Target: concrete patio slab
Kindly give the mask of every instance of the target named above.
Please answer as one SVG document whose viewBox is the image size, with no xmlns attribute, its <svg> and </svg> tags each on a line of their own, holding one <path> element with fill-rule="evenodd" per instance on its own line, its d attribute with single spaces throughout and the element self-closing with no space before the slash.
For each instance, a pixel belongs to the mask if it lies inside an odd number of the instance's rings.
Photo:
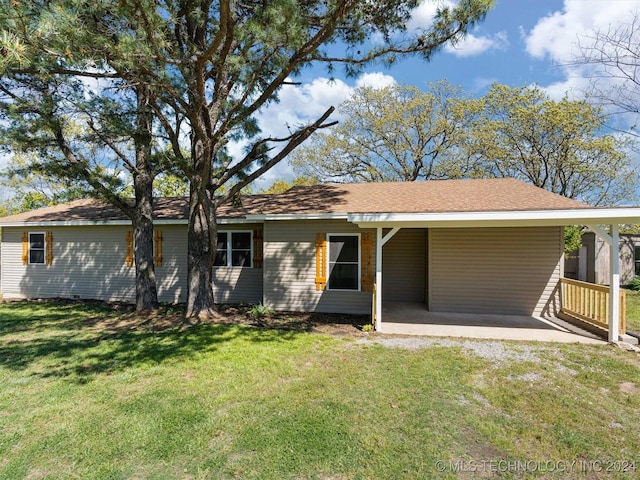
<svg viewBox="0 0 640 480">
<path fill-rule="evenodd" d="M 381 333 L 412 335 L 510 340 L 518 340 L 573 343 L 604 344 L 608 342 L 599 337 L 559 319 L 547 319 L 530 316 L 482 314 L 465 314 L 427 311 L 425 304 L 401 302 L 384 302 Z"/>
</svg>

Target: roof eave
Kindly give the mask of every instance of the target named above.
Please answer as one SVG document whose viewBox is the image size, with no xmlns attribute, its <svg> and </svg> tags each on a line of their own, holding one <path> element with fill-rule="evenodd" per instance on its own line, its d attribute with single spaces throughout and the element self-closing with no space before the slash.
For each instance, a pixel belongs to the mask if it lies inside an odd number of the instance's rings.
<svg viewBox="0 0 640 480">
<path fill-rule="evenodd" d="M 349 214 L 348 220 L 362 228 L 391 227 L 415 228 L 420 227 L 444 227 L 452 228 L 456 227 L 529 226 L 555 226 L 601 224 L 625 224 L 640 223 L 640 207 L 624 207 L 622 208 L 594 208 L 559 210 L 498 211 L 476 212 L 403 213 Z"/>
<path fill-rule="evenodd" d="M 102 221 L 98 220 L 78 220 L 76 221 L 34 221 L 10 222 L 0 223 L 0 227 L 62 227 L 85 226 L 131 226 L 132 222 L 129 220 L 106 220 Z M 188 225 L 188 219 L 156 219 L 152 223 L 157 226 L 168 225 Z M 221 224 L 261 223 L 256 221 L 248 222 L 247 218 L 218 218 L 217 222 Z"/>
</svg>

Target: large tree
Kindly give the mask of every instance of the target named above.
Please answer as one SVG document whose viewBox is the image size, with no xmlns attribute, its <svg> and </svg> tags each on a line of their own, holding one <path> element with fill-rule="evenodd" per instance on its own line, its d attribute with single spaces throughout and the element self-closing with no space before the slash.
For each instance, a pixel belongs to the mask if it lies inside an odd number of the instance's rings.
<svg viewBox="0 0 640 480">
<path fill-rule="evenodd" d="M 637 174 L 626 151 L 625 141 L 613 135 L 604 133 L 605 119 L 598 108 L 583 100 L 553 100 L 537 87 L 522 87 L 516 88 L 495 84 L 484 98 L 470 101 L 469 109 L 478 113 L 461 152 L 476 163 L 476 175 L 499 177 L 514 177 L 555 193 L 596 205 L 615 204 L 633 198 L 637 180 Z"/>
<path fill-rule="evenodd" d="M 90 193 L 115 205 L 131 219 L 134 232 L 137 311 L 148 311 L 157 308 L 158 302 L 153 257 L 152 185 L 158 162 L 163 156 L 160 150 L 154 154 L 153 112 L 150 105 L 150 88 L 142 82 L 129 83 L 121 72 L 136 70 L 128 56 L 132 47 L 126 45 L 130 38 L 126 23 L 105 35 L 91 28 L 96 22 L 84 3 L 72 0 L 55 2 L 41 1 L 3 1 L 0 7 L 0 97 L 0 144 L 11 154 L 29 153 L 30 162 L 12 171 L 14 178 L 30 171 L 66 181 L 72 190 Z M 127 172 L 135 194 L 133 202 L 126 195 L 126 178 L 121 177 L 120 172 Z"/>
<path fill-rule="evenodd" d="M 449 178 L 458 178 L 468 173 L 470 165 L 454 152 L 457 137 L 462 134 L 470 117 L 463 107 L 464 91 L 445 82 L 430 85 L 429 90 L 425 92 L 415 87 L 396 85 L 379 88 L 368 87 L 360 88 L 337 109 L 344 119 L 338 126 L 314 136 L 307 144 L 296 151 L 291 160 L 294 170 L 303 175 L 316 177 L 324 181 L 355 182 L 388 181 L 408 181 Z"/>
<path fill-rule="evenodd" d="M 120 78 L 130 87 L 145 87 L 147 103 L 160 123 L 173 151 L 175 165 L 190 181 L 190 203 L 188 237 L 188 316 L 205 316 L 215 311 L 211 275 L 216 246 L 216 211 L 219 205 L 236 197 L 244 186 L 281 161 L 316 130 L 327 125 L 332 107 L 314 121 L 296 128 L 286 137 L 276 138 L 260 133 L 255 116 L 278 98 L 278 92 L 304 68 L 314 64 L 324 64 L 330 69 L 341 63 L 350 75 L 375 62 L 390 64 L 403 55 L 417 54 L 427 59 L 448 41 L 455 42 L 488 12 L 493 0 L 462 0 L 452 6 L 444 4 L 439 8 L 432 24 L 416 31 L 407 31 L 405 26 L 419 1 L 301 0 L 245 1 L 215 0 L 131 0 L 87 2 L 58 0 L 41 7 L 54 13 L 58 3 L 65 12 L 70 5 L 81 13 L 82 23 L 90 26 L 97 39 L 117 39 L 117 47 L 104 52 L 109 68 L 105 70 Z M 246 147 L 243 158 L 231 158 L 226 150 L 229 142 L 243 140 Z M 189 143 L 188 154 L 182 149 L 185 137 Z M 72 49 L 75 36 L 70 36 Z"/>
</svg>

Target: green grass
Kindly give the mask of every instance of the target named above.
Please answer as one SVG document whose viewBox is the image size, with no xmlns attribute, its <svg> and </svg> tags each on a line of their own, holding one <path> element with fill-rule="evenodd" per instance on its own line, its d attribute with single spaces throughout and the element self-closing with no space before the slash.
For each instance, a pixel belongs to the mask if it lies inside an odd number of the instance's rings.
<svg viewBox="0 0 640 480">
<path fill-rule="evenodd" d="M 628 329 L 636 332 L 640 332 L 640 291 L 636 291 L 628 289 L 625 289 L 626 297 L 626 307 L 627 327 Z"/>
<path fill-rule="evenodd" d="M 9 303 L 0 305 L 0 478 L 167 479 L 343 479 L 490 478 L 629 478 L 631 474 L 614 472 L 621 464 L 607 462 L 640 462 L 640 357 L 613 347 L 495 342 L 472 342 L 414 350 L 393 349 L 315 333 L 214 324 L 168 326 L 164 318 L 138 319 L 129 314 L 89 305 Z M 615 470 L 583 476 L 580 470 L 548 472 L 551 462 L 598 462 Z M 497 461 L 529 461 L 529 474 L 519 471 L 490 472 L 502 466 Z M 467 461 L 466 468 L 487 471 L 453 473 L 448 462 Z M 547 471 L 533 472 L 533 465 L 546 465 Z M 439 460 L 445 461 L 445 472 L 438 472 Z"/>
</svg>

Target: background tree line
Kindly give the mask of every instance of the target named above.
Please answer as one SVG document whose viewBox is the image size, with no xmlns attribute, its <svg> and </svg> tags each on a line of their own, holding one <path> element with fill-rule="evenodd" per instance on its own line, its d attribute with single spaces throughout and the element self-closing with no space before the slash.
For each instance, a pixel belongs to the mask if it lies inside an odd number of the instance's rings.
<svg viewBox="0 0 640 480">
<path fill-rule="evenodd" d="M 216 315 L 211 277 L 216 251 L 216 210 L 221 204 L 232 201 L 248 185 L 285 158 L 317 130 L 331 125 L 332 106 L 309 123 L 297 126 L 285 137 L 273 137 L 260 131 L 256 118 L 261 109 L 278 100 L 279 91 L 307 66 L 320 65 L 331 71 L 340 64 L 350 76 L 375 63 L 389 65 L 410 54 L 427 60 L 446 44 L 458 42 L 490 10 L 493 0 L 464 0 L 440 5 L 429 26 L 409 32 L 406 25 L 420 1 L 299 0 L 246 1 L 214 0 L 100 0 L 93 2 L 74 0 L 0 0 L 0 144 L 9 155 L 21 154 L 29 160 L 24 169 L 75 187 L 112 203 L 131 219 L 134 232 L 137 310 L 144 311 L 158 307 L 153 257 L 153 182 L 160 174 L 174 174 L 189 186 L 187 282 L 188 286 L 187 315 L 194 317 Z M 239 159 L 231 156 L 227 147 L 233 141 L 243 141 L 246 147 Z"/>
<path fill-rule="evenodd" d="M 441 81 L 424 91 L 408 86 L 396 85 L 383 88 L 361 88 L 337 110 L 343 118 L 339 125 L 318 133 L 292 155 L 291 162 L 296 173 L 323 182 L 405 181 L 469 178 L 513 177 L 558 194 L 594 205 L 614 205 L 635 200 L 638 183 L 638 173 L 630 155 L 633 139 L 625 135 L 606 133 L 606 118 L 601 109 L 585 100 L 553 100 L 535 86 L 515 88 L 494 84 L 482 98 L 473 98 L 457 87 Z"/>
</svg>

